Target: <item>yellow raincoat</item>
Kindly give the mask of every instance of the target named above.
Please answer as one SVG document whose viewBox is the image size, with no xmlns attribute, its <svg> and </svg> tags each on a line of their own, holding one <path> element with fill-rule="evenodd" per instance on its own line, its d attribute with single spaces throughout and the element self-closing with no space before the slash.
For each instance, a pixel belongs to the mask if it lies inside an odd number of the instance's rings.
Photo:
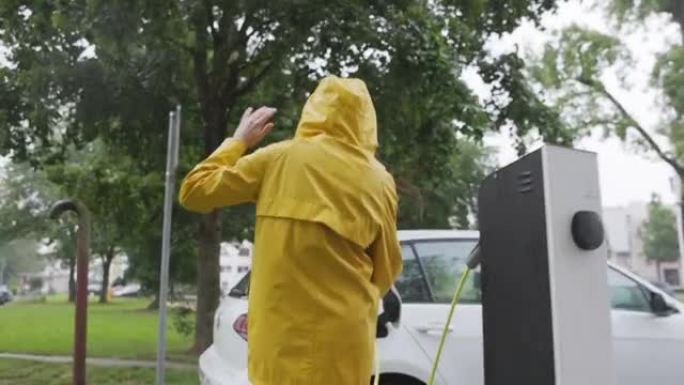
<svg viewBox="0 0 684 385">
<path fill-rule="evenodd" d="M 392 177 L 374 157 L 377 144 L 376 115 L 367 87 L 361 80 L 329 77 L 322 81 L 306 103 L 294 139 L 270 145 L 244 157 L 245 144 L 229 138 L 211 155 L 187 174 L 180 191 L 180 204 L 193 211 L 208 212 L 218 207 L 256 201 L 257 217 L 254 254 L 250 288 L 248 325 L 249 377 L 253 385 L 368 385 L 371 374 L 374 352 L 378 299 L 385 294 L 401 269 L 400 249 L 396 236 L 397 197 Z"/>
</svg>

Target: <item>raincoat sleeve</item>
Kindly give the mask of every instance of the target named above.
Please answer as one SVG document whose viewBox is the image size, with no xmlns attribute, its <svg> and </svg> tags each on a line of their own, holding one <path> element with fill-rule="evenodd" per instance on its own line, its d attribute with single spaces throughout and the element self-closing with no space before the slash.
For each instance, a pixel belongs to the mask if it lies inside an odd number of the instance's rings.
<svg viewBox="0 0 684 385">
<path fill-rule="evenodd" d="M 401 249 L 397 238 L 396 217 L 397 206 L 396 201 L 396 194 L 395 192 L 391 207 L 390 213 L 385 223 L 380 230 L 377 237 L 369 248 L 369 254 L 373 262 L 373 271 L 371 281 L 377 288 L 381 298 L 385 295 L 393 284 L 402 269 L 402 262 Z"/>
<path fill-rule="evenodd" d="M 193 168 L 184 179 L 180 189 L 179 196 L 180 204 L 188 210 L 203 213 L 209 212 L 219 207 L 256 201 L 260 188 L 262 179 L 269 161 L 277 150 L 276 146 L 268 146 L 242 158 L 247 146 L 241 141 L 233 139 L 227 139 L 206 159 Z"/>
</svg>

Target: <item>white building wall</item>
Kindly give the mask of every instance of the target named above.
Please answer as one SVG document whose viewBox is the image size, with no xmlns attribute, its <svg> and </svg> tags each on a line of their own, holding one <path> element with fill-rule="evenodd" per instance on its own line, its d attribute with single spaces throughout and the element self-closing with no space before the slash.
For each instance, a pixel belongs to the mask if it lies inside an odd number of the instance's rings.
<svg viewBox="0 0 684 385">
<path fill-rule="evenodd" d="M 220 278 L 222 295 L 226 295 L 247 273 L 251 268 L 252 244 L 244 240 L 243 244 L 221 243 L 220 260 Z"/>
</svg>

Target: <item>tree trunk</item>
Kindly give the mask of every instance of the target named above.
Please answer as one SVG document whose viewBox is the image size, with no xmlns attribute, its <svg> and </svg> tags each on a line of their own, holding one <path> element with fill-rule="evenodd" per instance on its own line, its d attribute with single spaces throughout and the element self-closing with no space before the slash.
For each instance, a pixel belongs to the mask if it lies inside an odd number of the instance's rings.
<svg viewBox="0 0 684 385">
<path fill-rule="evenodd" d="M 201 216 L 199 225 L 198 244 L 197 279 L 197 303 L 194 346 L 190 349 L 197 354 L 201 353 L 211 345 L 213 340 L 213 319 L 214 313 L 219 304 L 220 294 L 220 280 L 219 261 L 221 234 L 221 218 L 218 209 Z M 204 151 L 206 156 L 212 153 L 221 143 L 224 139 L 228 116 L 226 106 L 232 103 L 227 103 L 219 96 L 213 94 L 205 88 L 199 92 L 204 94 L 202 105 L 202 114 L 205 125 L 204 130 Z"/>
<path fill-rule="evenodd" d="M 109 282 L 110 270 L 111 264 L 115 256 L 115 252 L 114 248 L 110 248 L 103 257 L 103 264 L 102 281 L 99 299 L 99 303 L 107 303 L 108 301 Z"/>
<path fill-rule="evenodd" d="M 193 350 L 197 353 L 201 353 L 212 344 L 213 321 L 214 312 L 218 305 L 220 296 L 219 270 L 220 236 L 221 223 L 219 213 L 215 209 L 212 213 L 202 216 L 200 224 L 197 277 L 198 283 L 195 340 Z"/>
<path fill-rule="evenodd" d="M 658 282 L 662 282 L 661 271 L 661 261 L 658 259 L 655 260 L 655 261 L 657 273 L 656 275 L 657 279 Z"/>
<path fill-rule="evenodd" d="M 75 257 L 71 256 L 69 260 L 69 271 L 68 294 L 68 301 L 71 303 L 75 302 L 76 293 L 75 270 Z"/>
</svg>

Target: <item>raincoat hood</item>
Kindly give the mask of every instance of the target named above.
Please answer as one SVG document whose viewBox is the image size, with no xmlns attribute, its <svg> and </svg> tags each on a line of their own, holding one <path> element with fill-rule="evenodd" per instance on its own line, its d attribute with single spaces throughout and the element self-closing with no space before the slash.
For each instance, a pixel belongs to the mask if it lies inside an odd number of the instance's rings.
<svg viewBox="0 0 684 385">
<path fill-rule="evenodd" d="M 346 79 L 332 76 L 323 79 L 305 104 L 295 135 L 296 138 L 309 138 L 321 135 L 325 135 L 372 153 L 376 151 L 378 145 L 376 113 L 368 90 L 363 80 L 350 78 Z"/>
</svg>

